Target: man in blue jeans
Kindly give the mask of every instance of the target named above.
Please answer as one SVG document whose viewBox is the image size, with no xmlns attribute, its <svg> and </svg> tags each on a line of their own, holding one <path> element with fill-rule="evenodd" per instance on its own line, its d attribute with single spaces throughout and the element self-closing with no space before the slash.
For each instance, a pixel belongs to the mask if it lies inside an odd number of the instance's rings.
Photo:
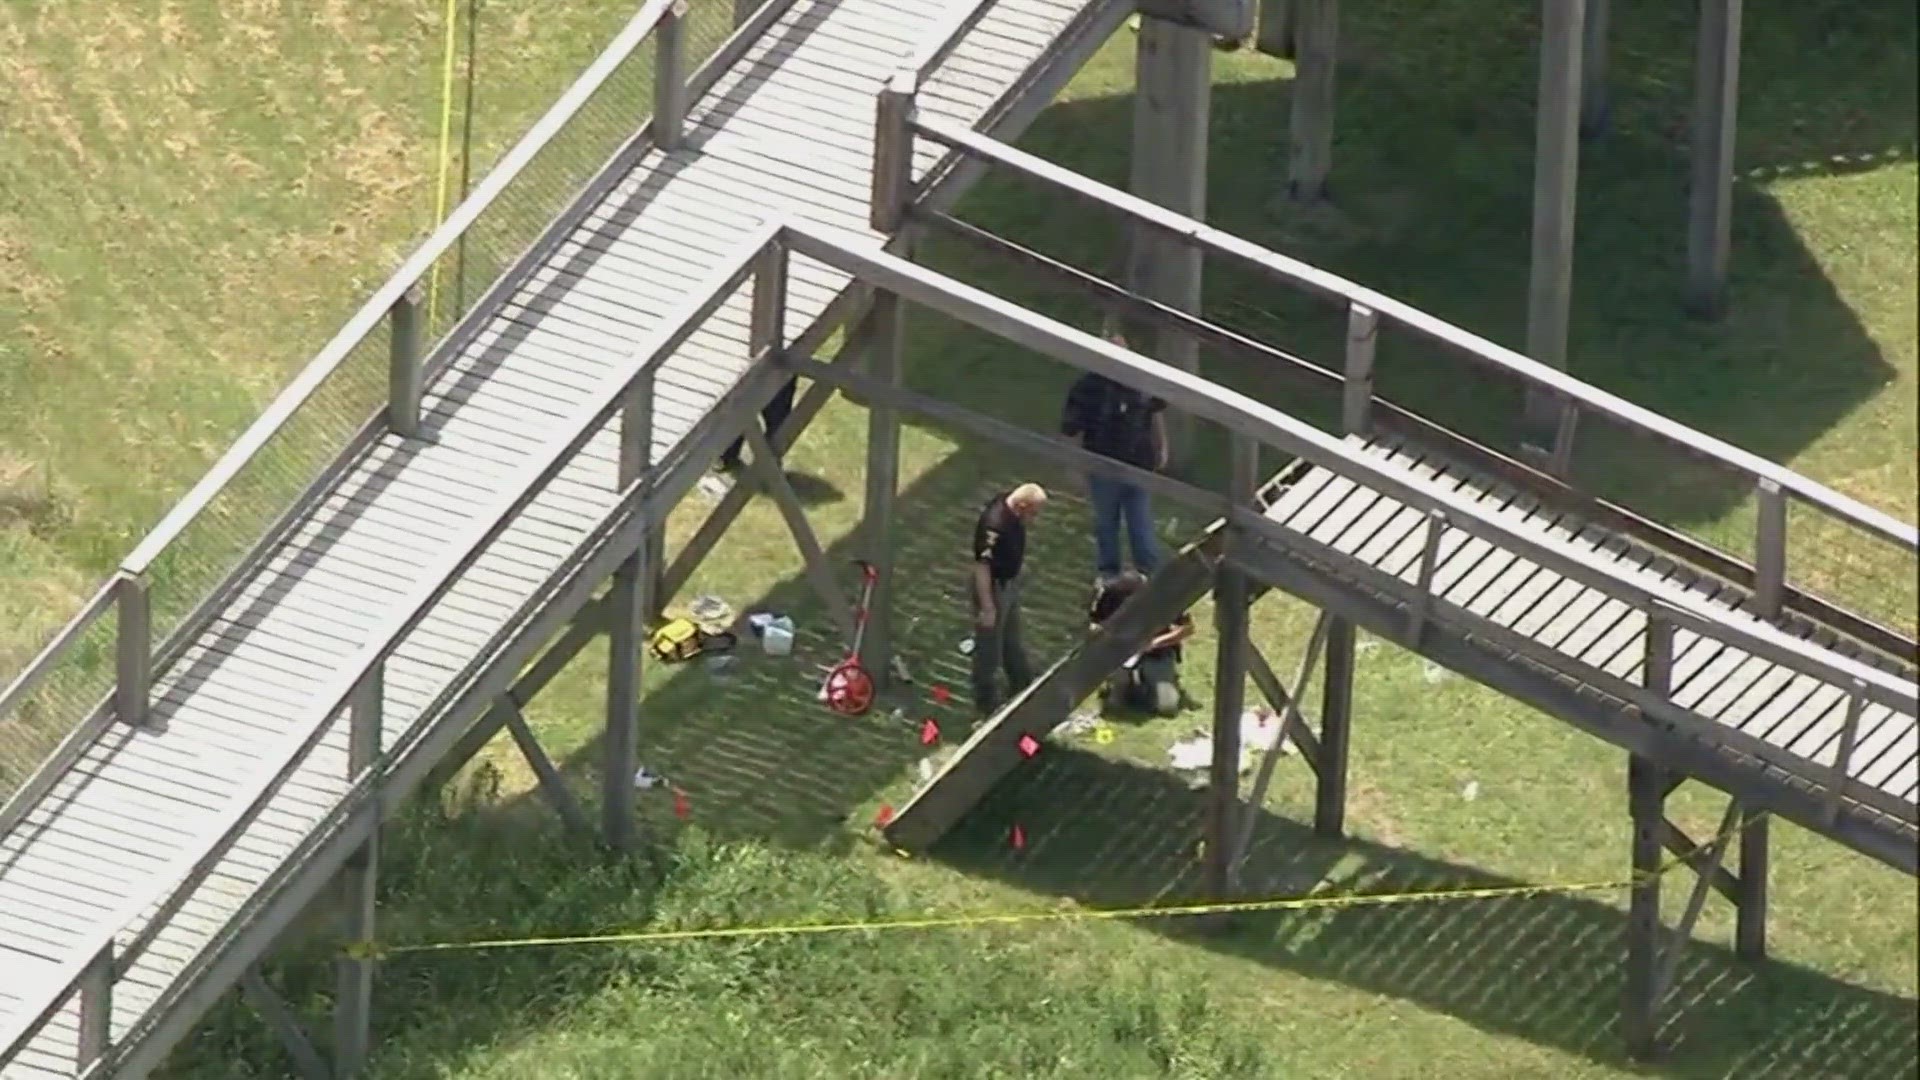
<svg viewBox="0 0 1920 1080">
<path fill-rule="evenodd" d="M 1069 391 L 1063 412 L 1062 433 L 1089 451 L 1148 470 L 1159 471 L 1167 464 L 1166 402 L 1091 371 L 1075 382 Z M 1088 479 L 1089 497 L 1093 507 L 1097 573 L 1102 581 L 1114 579 L 1122 569 L 1120 533 L 1124 523 L 1135 569 L 1150 576 L 1162 560 L 1147 492 L 1134 483 L 1091 474 Z M 1126 338 L 1118 332 L 1109 335 L 1110 342 L 1127 348 Z"/>
</svg>

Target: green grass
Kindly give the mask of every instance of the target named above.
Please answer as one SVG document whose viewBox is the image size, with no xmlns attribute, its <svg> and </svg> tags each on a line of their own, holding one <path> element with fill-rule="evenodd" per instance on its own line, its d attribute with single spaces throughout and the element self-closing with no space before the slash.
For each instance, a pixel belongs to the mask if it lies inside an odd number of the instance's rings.
<svg viewBox="0 0 1920 1080">
<path fill-rule="evenodd" d="M 439 35 L 426 8 L 310 9 L 261 1 L 215 14 L 213 4 L 0 7 L 0 123 L 9 133 L 0 168 L 0 450 L 0 653 L 27 655 L 420 236 L 430 211 Z M 1265 915 L 1222 937 L 1185 923 L 1073 924 L 398 958 L 382 971 L 377 1077 L 872 1076 L 1631 1076 L 1613 1033 L 1624 923 L 1616 893 Z M 903 860 L 874 848 L 864 827 L 881 801 L 900 803 L 921 753 L 910 722 L 835 719 L 813 704 L 804 673 L 836 653 L 777 513 L 757 501 L 690 588 L 794 613 L 806 632 L 796 661 L 744 661 L 732 677 L 648 668 L 642 759 L 689 791 L 691 821 L 644 795 L 649 856 L 613 866 L 553 825 L 509 744 L 494 745 L 442 799 L 420 799 L 385 848 L 384 937 L 412 941 L 1136 903 L 1191 891 L 1200 795 L 1161 767 L 1166 744 L 1205 719 L 1212 660 L 1199 648 L 1185 671 L 1199 707 L 1175 721 L 1123 722 L 1113 746 L 1056 746 L 1002 787 L 927 859 Z M 1680 319 L 1688 14 L 1649 3 L 1616 4 L 1617 131 L 1585 156 L 1573 367 L 1583 376 L 1913 520 L 1916 482 L 1914 60 L 1910 11 L 1825 3 L 1748 15 L 1731 321 L 1707 327 Z M 1345 16 L 1335 208 L 1297 212 L 1279 199 L 1288 65 L 1248 54 L 1217 55 L 1209 219 L 1515 345 L 1522 337 L 1531 127 L 1528 4 L 1355 5 Z M 1624 764 L 1617 752 L 1382 643 L 1367 643 L 1356 693 L 1349 842 L 1312 839 L 1306 771 L 1284 762 L 1259 835 L 1254 882 L 1267 891 L 1615 879 L 1625 868 Z M 1677 1048 L 1657 1072 L 1690 1077 L 1906 1076 L 1915 1057 L 1916 906 L 1910 880 L 1785 825 L 1775 826 L 1770 964 L 1735 963 L 1723 904 L 1710 905 L 1685 969 Z M 903 641 L 922 679 L 962 685 L 955 558 L 970 506 L 1025 466 L 994 449 L 916 425 L 906 434 Z M 501 13 L 482 96 L 483 146 L 496 152 L 625 18 L 627 5 L 546 2 Z M 912 323 L 914 384 L 1047 428 L 1068 373 L 918 313 Z M 1124 181 L 1132 40 L 1123 32 L 1022 144 L 1095 177 Z M 789 459 L 832 558 L 855 558 L 864 416 L 836 401 Z M 1590 475 L 1704 536 L 1737 535 L 1740 500 L 1601 433 Z M 1091 555 L 1081 504 L 1066 498 L 1036 537 L 1032 643 L 1046 657 L 1073 640 Z M 1107 266 L 1110 230 L 1098 219 L 998 179 L 976 190 L 962 216 L 1092 267 Z M 583 797 L 592 795 L 606 650 L 595 647 L 559 677 L 529 715 Z M 1390 342 L 1383 390 L 1472 430 L 1503 433 L 1511 399 Z M 1211 314 L 1322 359 L 1337 328 L 1306 305 L 1210 264 Z M 281 1053 L 242 1004 L 227 1003 L 175 1059 L 179 1077 L 281 1076 Z M 276 962 L 272 976 L 318 1026 L 330 991 L 324 931 Z M 1255 638 L 1279 670 L 1293 667 L 1312 612 L 1274 598 L 1256 610 Z M 1794 557 L 1846 591 L 1911 589 L 1811 537 Z M 936 244 L 935 265 L 1019 299 L 1044 300 L 1000 268 Z M 1319 407 L 1261 372 L 1211 359 L 1211 375 L 1312 412 Z M 1697 837 L 1716 825 L 1718 800 L 1683 789 L 1673 816 Z M 690 504 L 673 524 L 683 537 L 705 508 Z"/>
</svg>

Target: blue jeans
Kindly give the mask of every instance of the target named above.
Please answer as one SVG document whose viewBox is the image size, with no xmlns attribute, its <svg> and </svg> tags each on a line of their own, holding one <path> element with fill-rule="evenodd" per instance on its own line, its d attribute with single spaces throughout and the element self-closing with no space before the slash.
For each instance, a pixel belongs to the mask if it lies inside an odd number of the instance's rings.
<svg viewBox="0 0 1920 1080">
<path fill-rule="evenodd" d="M 1130 483 L 1095 475 L 1089 477 L 1089 494 L 1093 509 L 1096 552 L 1096 570 L 1103 574 L 1115 574 L 1121 570 L 1120 530 L 1124 521 L 1133 557 L 1133 565 L 1143 574 L 1151 575 L 1159 564 L 1161 558 L 1148 496 L 1142 488 Z"/>
</svg>

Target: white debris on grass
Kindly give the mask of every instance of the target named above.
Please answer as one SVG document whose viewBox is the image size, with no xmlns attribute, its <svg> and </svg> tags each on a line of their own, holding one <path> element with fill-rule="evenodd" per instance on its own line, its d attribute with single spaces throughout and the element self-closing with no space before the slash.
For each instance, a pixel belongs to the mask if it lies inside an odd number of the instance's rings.
<svg viewBox="0 0 1920 1080">
<path fill-rule="evenodd" d="M 1100 716 L 1084 711 L 1076 711 L 1052 730 L 1050 738 L 1068 738 L 1091 733 L 1097 728 L 1100 722 Z"/>
<path fill-rule="evenodd" d="M 1474 801 L 1478 796 L 1480 792 L 1480 784 L 1476 781 L 1469 781 L 1465 786 L 1462 792 L 1462 796 L 1467 801 Z"/>
<path fill-rule="evenodd" d="M 924 784 L 931 781 L 935 771 L 934 761 L 931 757 L 920 758 L 917 764 L 917 772 L 919 780 Z"/>
<path fill-rule="evenodd" d="M 652 773 L 643 766 L 635 774 L 633 783 L 636 789 L 644 791 L 669 783 L 665 777 Z"/>
<path fill-rule="evenodd" d="M 1253 769 L 1261 754 L 1279 743 L 1279 753 L 1285 755 L 1292 751 L 1291 741 L 1281 738 L 1281 724 L 1268 709 L 1255 709 L 1244 712 L 1241 719 L 1239 772 L 1245 773 Z M 1167 750 L 1171 767 L 1178 771 L 1201 771 L 1211 768 L 1213 750 L 1210 733 L 1196 733 L 1188 738 L 1173 743 Z"/>
<path fill-rule="evenodd" d="M 1430 661 L 1425 661 L 1423 667 L 1422 676 L 1425 683 L 1429 685 L 1436 685 L 1451 678 L 1452 673 L 1447 669 Z"/>
<path fill-rule="evenodd" d="M 969 636 L 961 641 L 958 645 L 958 651 L 963 655 L 970 656 L 974 649 L 975 645 L 973 637 Z"/>
<path fill-rule="evenodd" d="M 731 624 L 734 618 L 733 608 L 723 599 L 713 594 L 703 594 L 694 598 L 689 605 L 689 615 L 695 622 L 703 624 L 715 624 L 723 626 Z"/>
</svg>

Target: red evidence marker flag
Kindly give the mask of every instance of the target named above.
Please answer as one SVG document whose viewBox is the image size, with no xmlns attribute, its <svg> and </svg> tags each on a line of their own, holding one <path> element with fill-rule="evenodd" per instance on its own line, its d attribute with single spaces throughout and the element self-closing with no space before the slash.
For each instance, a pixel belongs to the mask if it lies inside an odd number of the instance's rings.
<svg viewBox="0 0 1920 1080">
<path fill-rule="evenodd" d="M 1030 734 L 1023 734 L 1016 745 L 1024 757 L 1031 758 L 1037 754 L 1040 748 L 1039 742 Z"/>
<path fill-rule="evenodd" d="M 940 730 L 937 724 L 932 718 L 924 720 L 921 730 L 920 739 L 923 746 L 931 746 L 940 739 Z"/>
<path fill-rule="evenodd" d="M 1015 824 L 1012 828 L 1010 836 L 1010 842 L 1015 850 L 1024 850 L 1026 840 L 1023 828 L 1019 824 Z"/>
<path fill-rule="evenodd" d="M 882 804 L 877 811 L 875 818 L 876 827 L 884 828 L 892 821 L 894 814 L 893 808 L 887 804 Z"/>
<path fill-rule="evenodd" d="M 941 684 L 934 684 L 931 689 L 931 695 L 935 703 L 942 705 L 947 704 L 951 698 L 951 694 L 947 687 Z"/>
<path fill-rule="evenodd" d="M 683 789 L 673 788 L 673 811 L 676 817 L 686 820 L 690 815 L 690 801 Z"/>
</svg>

